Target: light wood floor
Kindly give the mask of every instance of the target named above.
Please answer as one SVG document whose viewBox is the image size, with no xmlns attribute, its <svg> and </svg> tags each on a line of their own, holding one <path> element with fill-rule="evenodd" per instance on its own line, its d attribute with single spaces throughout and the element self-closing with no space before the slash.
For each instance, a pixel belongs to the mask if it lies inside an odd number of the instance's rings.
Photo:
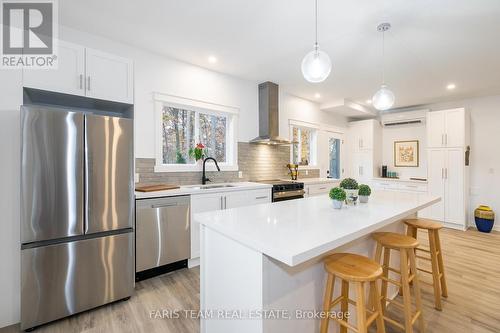
<svg viewBox="0 0 500 333">
<path fill-rule="evenodd" d="M 423 284 L 424 314 L 428 333 L 493 333 L 500 332 L 500 233 L 483 234 L 473 230 L 464 232 L 447 229 L 440 231 L 449 291 L 449 297 L 443 301 L 443 312 L 436 311 L 433 307 L 433 294 L 431 285 Z M 84 332 L 89 333 L 104 332 L 108 333 L 119 332 L 163 332 L 168 333 L 199 332 L 199 321 L 195 319 L 150 319 L 150 311 L 167 309 L 199 309 L 199 269 L 184 269 L 176 272 L 137 283 L 135 294 L 129 301 L 118 303 L 81 314 L 38 328 L 35 332 Z M 19 332 L 18 326 L 10 326 L 0 332 Z M 398 318 L 398 309 L 389 307 L 389 312 L 394 318 Z M 431 281 L 430 276 L 421 273 L 422 280 Z M 387 333 L 401 332 L 388 326 Z M 421 232 L 418 237 L 422 240 L 427 238 Z"/>
</svg>

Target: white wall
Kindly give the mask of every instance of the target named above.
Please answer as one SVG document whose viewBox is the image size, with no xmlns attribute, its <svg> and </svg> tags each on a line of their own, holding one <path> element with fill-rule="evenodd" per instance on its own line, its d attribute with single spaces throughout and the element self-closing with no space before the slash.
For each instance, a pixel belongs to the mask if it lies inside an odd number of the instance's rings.
<svg viewBox="0 0 500 333">
<path fill-rule="evenodd" d="M 388 170 L 397 172 L 400 178 L 406 178 L 414 177 L 427 178 L 427 154 L 425 148 L 427 144 L 427 139 L 426 128 L 424 124 L 420 125 L 409 125 L 394 127 L 384 127 L 382 130 L 382 164 L 388 166 Z M 419 167 L 394 167 L 394 141 L 409 141 L 411 140 L 419 140 Z"/>
</svg>

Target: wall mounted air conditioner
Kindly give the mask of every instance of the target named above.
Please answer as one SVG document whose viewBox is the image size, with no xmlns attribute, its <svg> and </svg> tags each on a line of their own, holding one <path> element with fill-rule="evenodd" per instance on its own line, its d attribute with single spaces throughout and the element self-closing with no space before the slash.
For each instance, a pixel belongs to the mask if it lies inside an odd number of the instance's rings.
<svg viewBox="0 0 500 333">
<path fill-rule="evenodd" d="M 413 110 L 415 111 L 392 112 L 386 113 L 381 115 L 381 122 L 384 127 L 389 127 L 409 125 L 420 125 L 425 124 L 426 116 L 428 110 Z"/>
</svg>

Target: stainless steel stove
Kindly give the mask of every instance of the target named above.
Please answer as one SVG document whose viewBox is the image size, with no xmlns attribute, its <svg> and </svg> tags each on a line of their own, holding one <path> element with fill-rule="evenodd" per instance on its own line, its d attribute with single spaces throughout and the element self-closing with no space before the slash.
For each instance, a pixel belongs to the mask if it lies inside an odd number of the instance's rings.
<svg viewBox="0 0 500 333">
<path fill-rule="evenodd" d="M 304 183 L 297 181 L 275 180 L 263 180 L 257 182 L 262 183 L 269 184 L 273 185 L 272 190 L 272 202 L 276 202 L 288 200 L 297 199 L 303 198 L 305 193 L 304 188 Z"/>
</svg>

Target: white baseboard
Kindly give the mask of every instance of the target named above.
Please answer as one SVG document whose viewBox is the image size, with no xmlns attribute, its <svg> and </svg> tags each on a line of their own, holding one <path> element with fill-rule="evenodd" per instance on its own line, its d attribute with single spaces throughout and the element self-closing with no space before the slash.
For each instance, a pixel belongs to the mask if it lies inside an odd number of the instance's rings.
<svg viewBox="0 0 500 333">
<path fill-rule="evenodd" d="M 188 259 L 188 268 L 190 269 L 194 267 L 196 267 L 200 265 L 200 259 L 199 257 L 197 258 Z"/>
<path fill-rule="evenodd" d="M 465 231 L 467 228 L 467 226 L 461 224 L 449 223 L 444 222 L 443 225 L 446 229 L 447 228 L 458 230 Z"/>
</svg>

